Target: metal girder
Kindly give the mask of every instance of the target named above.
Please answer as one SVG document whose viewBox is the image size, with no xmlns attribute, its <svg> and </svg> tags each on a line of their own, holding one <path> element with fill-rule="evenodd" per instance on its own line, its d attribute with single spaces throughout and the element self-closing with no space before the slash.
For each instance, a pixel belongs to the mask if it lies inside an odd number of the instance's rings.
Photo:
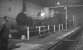
<svg viewBox="0 0 83 50">
<path fill-rule="evenodd" d="M 70 5 L 64 6 L 66 5 L 59 5 L 61 6 L 49 7 L 47 8 L 55 8 L 66 7 L 82 7 L 83 5 Z"/>
</svg>

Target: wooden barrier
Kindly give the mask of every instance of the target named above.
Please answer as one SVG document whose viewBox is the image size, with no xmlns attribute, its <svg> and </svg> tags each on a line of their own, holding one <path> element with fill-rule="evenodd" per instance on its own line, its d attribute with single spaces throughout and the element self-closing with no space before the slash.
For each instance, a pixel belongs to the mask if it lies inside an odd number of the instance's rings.
<svg viewBox="0 0 83 50">
<path fill-rule="evenodd" d="M 29 33 L 30 35 L 29 28 L 30 27 L 27 27 L 27 39 L 28 41 L 30 37 Z"/>
<path fill-rule="evenodd" d="M 56 32 L 56 28 L 57 26 L 55 24 L 53 25 L 49 26 L 51 25 L 43 26 L 45 25 L 41 26 L 37 26 L 33 27 L 39 30 L 35 31 L 34 32 L 37 32 L 38 31 L 39 36 L 42 36 L 41 32 L 47 32 L 45 31 L 50 32 L 50 30 L 52 30 L 50 27 L 54 28 L 53 29 L 53 32 Z M 29 30 L 34 28 L 28 26 L 26 27 L 27 31 L 27 38 L 26 37 L 25 38 L 23 34 L 21 37 L 22 40 L 26 38 L 27 40 L 30 40 L 30 32 L 32 32 L 34 31 Z M 63 25 L 64 24 L 60 24 L 58 25 L 59 31 L 60 31 L 64 30 Z M 43 29 L 42 30 L 42 28 L 43 28 Z M 22 37 L 23 37 L 23 38 L 22 39 Z"/>
</svg>

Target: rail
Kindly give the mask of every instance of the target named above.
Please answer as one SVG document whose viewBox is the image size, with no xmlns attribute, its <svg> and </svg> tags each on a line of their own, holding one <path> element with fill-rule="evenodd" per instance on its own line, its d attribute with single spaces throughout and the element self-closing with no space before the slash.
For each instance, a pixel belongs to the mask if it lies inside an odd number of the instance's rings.
<svg viewBox="0 0 83 50">
<path fill-rule="evenodd" d="M 70 38 L 78 33 L 75 33 L 81 30 L 80 27 L 77 27 L 77 28 L 73 30 L 70 32 L 69 32 L 66 34 L 60 37 L 59 38 L 59 39 L 56 43 L 46 49 L 48 50 L 52 50 L 52 49 L 57 47 L 62 44 L 62 43 L 66 38 Z M 73 41 L 75 40 L 71 40 L 69 41 Z"/>
</svg>

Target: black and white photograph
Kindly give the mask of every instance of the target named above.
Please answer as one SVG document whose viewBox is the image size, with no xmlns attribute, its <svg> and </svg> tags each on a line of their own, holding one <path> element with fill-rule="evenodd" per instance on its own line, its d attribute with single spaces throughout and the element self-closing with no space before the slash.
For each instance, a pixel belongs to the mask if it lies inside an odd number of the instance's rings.
<svg viewBox="0 0 83 50">
<path fill-rule="evenodd" d="M 83 50 L 83 0 L 0 0 L 0 50 Z"/>
</svg>

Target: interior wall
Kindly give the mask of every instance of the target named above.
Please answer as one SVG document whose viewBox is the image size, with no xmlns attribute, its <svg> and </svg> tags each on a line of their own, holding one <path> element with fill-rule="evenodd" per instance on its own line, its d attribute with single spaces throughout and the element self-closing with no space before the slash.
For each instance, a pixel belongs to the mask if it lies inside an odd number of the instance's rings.
<svg viewBox="0 0 83 50">
<path fill-rule="evenodd" d="M 22 3 L 23 5 L 22 0 L 0 0 L 0 17 L 7 16 L 14 18 L 16 18 L 17 14 L 21 12 L 22 10 Z M 41 8 L 41 6 L 39 5 L 28 2 L 26 2 L 26 11 L 25 12 L 27 16 L 36 17 Z"/>
<path fill-rule="evenodd" d="M 39 5 L 33 3 L 27 2 L 26 3 L 26 9 L 25 14 L 30 17 L 37 17 L 37 16 L 40 11 L 42 7 Z"/>
<path fill-rule="evenodd" d="M 22 0 L 0 0 L 0 17 L 6 16 L 14 18 L 16 18 L 16 16 L 20 11 L 21 13 L 22 7 Z"/>
</svg>

